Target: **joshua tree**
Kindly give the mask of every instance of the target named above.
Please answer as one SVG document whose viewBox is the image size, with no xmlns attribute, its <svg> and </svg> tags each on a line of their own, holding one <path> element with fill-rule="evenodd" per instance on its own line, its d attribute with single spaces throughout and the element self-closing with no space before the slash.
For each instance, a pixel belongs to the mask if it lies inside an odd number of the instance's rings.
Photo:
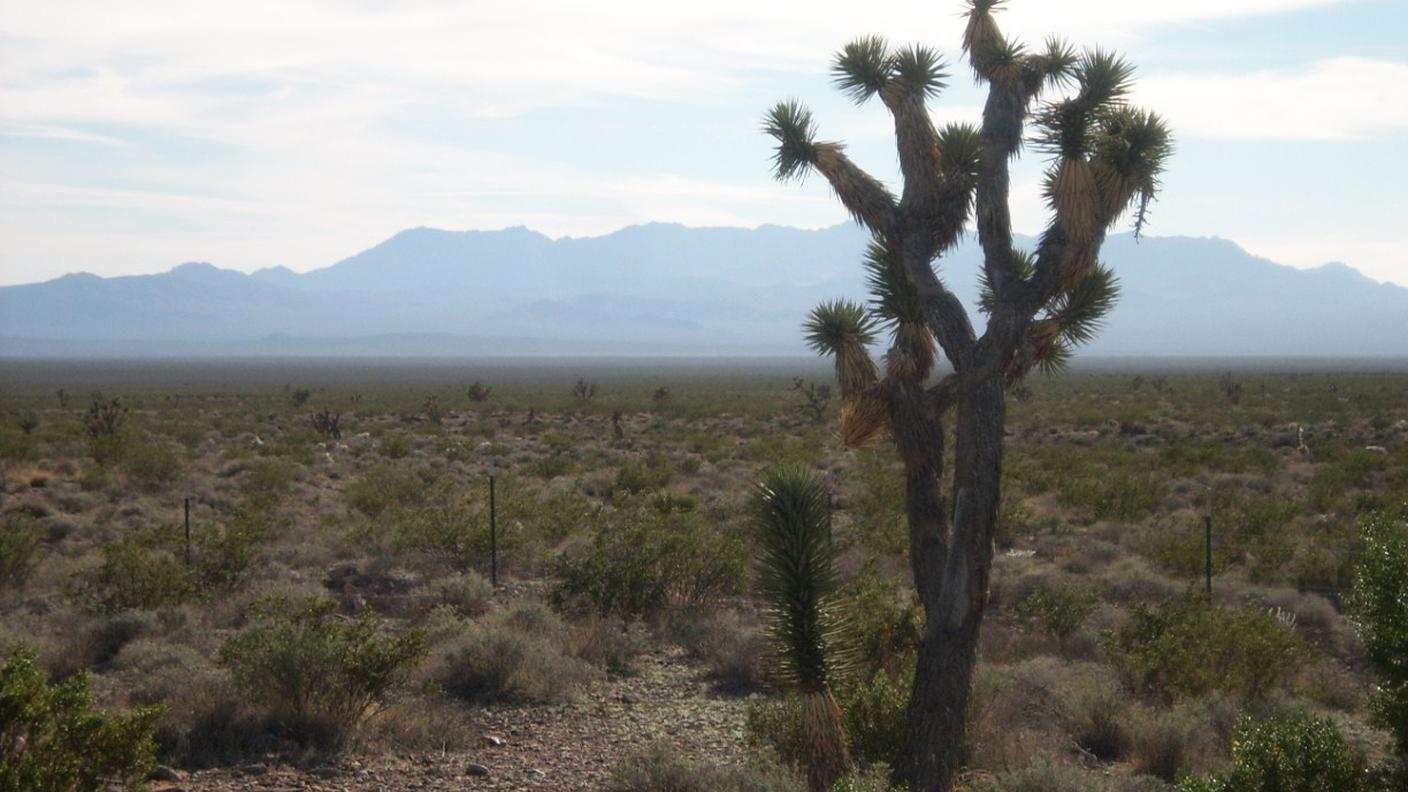
<svg viewBox="0 0 1408 792">
<path fill-rule="evenodd" d="M 572 394 L 575 399 L 582 403 L 586 403 L 592 400 L 596 396 L 597 387 L 595 382 L 588 382 L 583 379 L 579 378 L 573 387 Z"/>
<path fill-rule="evenodd" d="M 126 406 L 122 405 L 119 398 L 105 399 L 99 394 L 95 394 L 94 398 L 84 418 L 84 428 L 89 436 L 95 438 L 111 437 L 116 436 L 123 422 L 128 411 Z"/>
<path fill-rule="evenodd" d="M 1060 368 L 1073 346 L 1091 338 L 1117 295 L 1113 274 L 1097 260 L 1108 228 L 1131 207 L 1138 234 L 1172 141 L 1160 117 L 1125 103 L 1132 70 L 1124 60 L 1100 49 L 1081 53 L 1055 39 L 1033 52 L 1003 36 L 992 14 L 1000 0 L 969 0 L 963 47 L 976 78 L 988 87 L 981 128 L 958 124 L 936 129 L 925 106 L 946 84 L 942 60 L 922 45 L 894 50 L 881 37 L 863 37 L 838 52 L 833 69 L 838 86 L 859 103 L 878 96 L 893 118 L 904 188 L 898 197 L 851 161 L 839 143 L 819 141 L 811 114 L 797 102 L 778 103 L 767 116 L 764 129 L 777 140 L 774 166 L 779 179 L 799 178 L 812 169 L 825 177 L 844 206 L 875 238 L 866 261 L 874 301 L 869 308 L 842 300 L 818 306 L 806 324 L 812 346 L 834 357 L 843 408 L 842 438 L 854 445 L 889 437 L 904 463 L 910 558 L 914 582 L 926 615 L 910 702 L 908 745 L 894 763 L 895 777 L 924 792 L 950 789 L 957 771 L 977 641 L 987 596 L 997 515 L 1007 394 L 1033 367 Z M 1009 210 L 1009 165 L 1025 139 L 1051 157 L 1044 192 L 1053 216 L 1032 252 L 1014 245 Z M 936 272 L 935 262 L 957 242 L 971 219 L 982 250 L 985 326 L 979 329 Z M 866 350 L 881 325 L 891 332 L 882 375 Z M 953 370 L 934 383 L 928 381 L 940 349 Z M 951 430 L 954 439 L 952 473 L 945 476 L 944 439 Z"/>
<path fill-rule="evenodd" d="M 340 421 L 340 413 L 333 413 L 327 409 L 317 412 L 311 413 L 309 417 L 309 424 L 317 433 L 324 437 L 337 440 L 341 438 Z"/>
<path fill-rule="evenodd" d="M 491 394 L 491 388 L 483 385 L 478 380 L 468 387 L 466 393 L 467 397 L 471 402 L 478 403 L 486 401 Z"/>
<path fill-rule="evenodd" d="M 802 394 L 807 402 L 807 407 L 814 422 L 820 423 L 824 420 L 826 410 L 832 396 L 830 386 L 825 384 L 809 383 L 800 378 L 794 378 L 791 389 Z"/>
<path fill-rule="evenodd" d="M 770 629 L 776 649 L 775 659 L 780 675 L 800 693 L 809 787 L 814 792 L 825 792 L 851 765 L 840 710 L 831 693 L 830 678 L 845 656 L 837 639 L 839 623 L 830 607 L 837 583 L 833 565 L 835 553 L 828 531 L 829 494 L 824 484 L 801 468 L 786 466 L 771 470 L 757 488 L 752 506 L 753 520 L 762 549 L 759 584 L 770 611 Z"/>
</svg>

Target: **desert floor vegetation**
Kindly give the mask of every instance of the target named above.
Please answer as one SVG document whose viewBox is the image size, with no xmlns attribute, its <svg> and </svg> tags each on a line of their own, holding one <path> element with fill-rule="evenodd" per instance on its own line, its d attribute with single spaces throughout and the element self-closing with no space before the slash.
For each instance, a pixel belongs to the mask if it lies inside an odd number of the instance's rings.
<svg viewBox="0 0 1408 792">
<path fill-rule="evenodd" d="M 826 482 L 846 664 L 830 680 L 856 770 L 835 788 L 879 791 L 902 732 L 921 614 L 908 581 L 900 462 L 887 447 L 842 450 L 834 402 L 795 384 L 828 382 L 828 368 L 793 362 L 754 366 L 428 363 L 55 365 L 0 363 L 0 650 L 5 695 L 65 699 L 87 728 L 129 733 L 117 781 L 159 762 L 153 786 L 478 789 L 802 789 L 805 767 L 798 692 L 775 676 L 750 498 L 768 469 L 786 462 Z M 1262 369 L 1086 370 L 1030 379 L 1012 404 L 998 547 L 964 752 L 963 787 L 973 790 L 1253 789 L 1266 773 L 1311 772 L 1326 783 L 1384 789 L 1402 726 L 1401 690 L 1382 690 L 1402 637 L 1380 627 L 1366 646 L 1355 620 L 1369 604 L 1387 614 L 1396 599 L 1355 596 L 1356 580 L 1392 578 L 1393 564 L 1360 568 L 1367 547 L 1391 547 L 1408 505 L 1408 374 L 1360 370 L 1280 372 Z M 1205 595 L 1204 518 L 1212 502 L 1212 596 Z M 1287 751 L 1308 757 L 1304 768 L 1274 765 Z"/>
</svg>

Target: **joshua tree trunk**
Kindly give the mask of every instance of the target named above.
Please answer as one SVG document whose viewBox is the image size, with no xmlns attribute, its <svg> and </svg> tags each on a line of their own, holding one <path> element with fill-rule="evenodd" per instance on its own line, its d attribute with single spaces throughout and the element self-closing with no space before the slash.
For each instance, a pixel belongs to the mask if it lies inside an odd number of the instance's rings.
<svg viewBox="0 0 1408 792">
<path fill-rule="evenodd" d="M 1097 261 L 1107 228 L 1133 206 L 1137 235 L 1172 143 L 1160 118 L 1123 102 L 1132 70 L 1123 60 L 1099 50 L 1079 54 L 1057 40 L 1036 54 L 1004 38 L 991 13 L 1000 0 L 970 0 L 963 46 L 975 75 L 989 87 L 981 129 L 958 125 L 935 129 L 925 104 L 945 86 L 941 60 L 927 47 L 894 50 L 880 37 L 860 38 L 837 54 L 834 71 L 838 85 L 859 103 L 878 95 L 893 118 L 904 190 L 898 197 L 852 162 L 838 143 L 816 140 L 813 116 L 796 102 L 780 103 L 769 113 L 764 130 L 776 138 L 775 173 L 783 180 L 813 170 L 824 176 L 844 206 L 875 238 L 867 259 L 873 308 L 842 300 L 820 305 L 807 320 L 808 339 L 817 351 L 834 356 L 843 404 L 841 437 L 853 446 L 890 438 L 904 463 L 911 568 L 926 620 L 909 708 L 909 739 L 894 765 L 894 775 L 917 792 L 948 792 L 960 769 L 967 703 L 993 558 L 992 543 L 999 507 L 1006 390 L 1034 368 L 1057 369 L 1069 358 L 1071 348 L 1090 339 L 1118 293 L 1113 275 Z M 1035 145 L 1052 156 L 1045 193 L 1054 216 L 1031 254 L 1014 247 L 1009 209 L 1009 162 L 1019 152 L 1028 123 L 1036 128 Z M 965 308 L 937 276 L 934 263 L 956 243 L 971 218 L 983 252 L 983 333 L 976 332 Z M 878 319 L 893 331 L 882 377 L 868 353 Z M 944 417 L 953 412 L 953 472 L 944 470 Z M 943 351 L 953 373 L 929 384 L 938 349 Z M 1072 87 L 1068 96 L 1033 107 L 1044 89 Z"/>
</svg>

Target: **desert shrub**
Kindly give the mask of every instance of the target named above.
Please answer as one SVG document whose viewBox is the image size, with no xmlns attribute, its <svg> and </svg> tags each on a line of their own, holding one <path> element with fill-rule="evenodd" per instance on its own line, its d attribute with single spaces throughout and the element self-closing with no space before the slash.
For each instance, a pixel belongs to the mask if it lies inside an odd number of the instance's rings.
<svg viewBox="0 0 1408 792">
<path fill-rule="evenodd" d="M 648 613 L 670 603 L 702 604 L 742 589 L 746 578 L 745 545 L 736 537 L 712 527 L 698 513 L 664 514 L 646 508 L 625 514 L 619 521 L 598 527 L 590 544 L 574 555 L 561 555 L 552 567 L 560 579 L 555 594 L 559 601 L 582 598 L 601 612 L 634 615 Z"/>
<path fill-rule="evenodd" d="M 973 792 L 1094 792 L 1099 787 L 1076 767 L 1058 764 L 1042 764 L 1034 766 L 1005 772 L 993 777 L 978 780 L 968 788 Z"/>
<path fill-rule="evenodd" d="M 538 458 L 528 466 L 527 471 L 530 475 L 545 479 L 550 479 L 574 472 L 577 467 L 576 460 L 570 455 L 563 453 L 556 453 Z"/>
<path fill-rule="evenodd" d="M 606 786 L 607 792 L 797 792 L 799 785 L 783 768 L 768 765 L 732 766 L 713 763 L 700 764 L 688 761 L 678 755 L 668 745 L 657 743 L 644 751 L 625 758 L 614 770 L 612 779 Z"/>
<path fill-rule="evenodd" d="M 44 672 L 35 665 L 33 655 L 23 650 L 10 654 L 0 666 L 0 760 L 0 792 L 27 792 L 34 790 L 73 792 L 111 788 L 138 789 L 155 765 L 152 729 L 160 710 L 146 707 L 127 713 L 103 713 L 94 711 L 87 675 L 79 674 L 57 684 L 50 684 Z"/>
<path fill-rule="evenodd" d="M 669 638 L 681 645 L 692 658 L 705 664 L 713 681 L 723 693 L 741 693 L 759 689 L 764 683 L 764 656 L 767 651 L 767 640 L 755 620 L 733 610 L 684 608 L 664 619 Z"/>
<path fill-rule="evenodd" d="M 335 747 L 369 714 L 382 706 L 394 688 L 406 678 L 413 662 L 423 653 L 423 636 L 414 631 L 396 635 L 387 631 L 369 611 L 350 619 L 338 616 L 334 600 L 323 596 L 299 597 L 277 596 L 256 603 L 251 612 L 252 621 L 225 644 L 220 653 L 238 688 L 261 705 L 296 738 L 320 747 Z"/>
<path fill-rule="evenodd" d="M 1111 471 L 1096 474 L 1088 471 L 1074 470 L 1061 475 L 1057 483 L 1057 498 L 1063 505 L 1088 509 L 1095 519 L 1134 520 L 1152 513 L 1162 505 L 1167 494 L 1167 486 L 1162 479 L 1150 474 L 1133 474 Z"/>
<path fill-rule="evenodd" d="M 1227 774 L 1201 779 L 1186 778 L 1177 786 L 1180 792 L 1350 792 L 1365 788 L 1362 761 L 1349 750 L 1338 730 L 1330 720 L 1313 717 L 1273 718 L 1257 723 L 1245 717 L 1239 725 L 1233 743 L 1233 767 Z"/>
<path fill-rule="evenodd" d="M 1025 623 L 1037 627 L 1055 639 L 1063 648 L 1067 639 L 1081 628 L 1098 603 L 1094 594 L 1080 587 L 1070 584 L 1051 584 L 1031 588 L 1013 606 L 1014 614 Z"/>
<path fill-rule="evenodd" d="M 591 615 L 574 623 L 570 638 L 572 654 L 612 674 L 625 675 L 635 673 L 638 657 L 647 650 L 650 642 L 650 632 L 644 623 L 638 620 L 625 620 L 616 616 Z"/>
<path fill-rule="evenodd" d="M 523 602 L 475 621 L 446 652 L 435 679 L 446 692 L 472 703 L 514 702 L 519 703 L 554 703 L 573 699 L 594 677 L 590 665 L 567 652 L 567 628 L 552 612 L 539 603 Z"/>
<path fill-rule="evenodd" d="M 898 682 L 883 673 L 837 680 L 833 685 L 834 696 L 840 709 L 852 756 L 859 761 L 869 764 L 892 761 L 905 741 L 908 726 L 907 711 L 911 673 Z M 745 737 L 750 746 L 770 748 L 781 761 L 791 766 L 803 766 L 807 757 L 803 733 L 801 699 L 793 693 L 780 698 L 751 701 L 746 712 Z"/>
<path fill-rule="evenodd" d="M 664 488 L 673 477 L 673 470 L 666 459 L 653 455 L 645 459 L 634 459 L 623 464 L 618 470 L 612 494 L 619 492 L 628 495 L 636 495 Z"/>
<path fill-rule="evenodd" d="M 378 448 L 381 455 L 388 459 L 399 460 L 409 456 L 411 449 L 410 439 L 404 434 L 398 432 L 382 437 Z"/>
<path fill-rule="evenodd" d="M 912 591 L 876 574 L 872 565 L 867 565 L 842 592 L 841 601 L 845 616 L 843 623 L 846 633 L 843 640 L 855 653 L 855 659 L 863 668 L 882 669 L 894 674 L 901 670 L 916 649 L 922 621 L 916 598 Z"/>
<path fill-rule="evenodd" d="M 130 440 L 123 445 L 119 462 L 130 478 L 143 488 L 155 489 L 174 480 L 180 472 L 180 463 L 176 455 L 166 443 L 155 439 L 148 438 L 140 440 Z"/>
<path fill-rule="evenodd" d="M 473 617 L 484 613 L 488 608 L 494 592 L 490 582 L 482 576 L 474 572 L 465 572 L 433 580 L 425 587 L 424 598 L 429 605 L 449 605 L 460 615 Z"/>
<path fill-rule="evenodd" d="M 125 645 L 112 663 L 113 671 L 127 690 L 127 701 L 139 704 L 160 704 L 164 708 L 153 732 L 158 756 L 164 763 L 187 767 L 208 767 L 231 764 L 269 751 L 272 742 L 266 723 L 248 705 L 245 698 L 235 689 L 226 671 L 214 667 L 192 647 L 140 637 Z"/>
<path fill-rule="evenodd" d="M 877 672 L 864 677 L 843 680 L 835 685 L 835 696 L 842 713 L 846 733 L 849 737 L 851 754 L 856 759 L 865 763 L 889 762 L 898 755 L 907 737 L 908 723 L 907 711 L 912 671 L 898 682 L 885 673 Z"/>
<path fill-rule="evenodd" d="M 11 514 L 4 517 L 0 524 L 0 589 L 22 587 L 33 571 L 39 547 L 44 533 L 37 520 L 27 515 Z"/>
<path fill-rule="evenodd" d="M 403 511 L 393 516 L 393 541 L 397 550 L 424 553 L 458 570 L 466 570 L 488 559 L 491 551 L 489 516 L 476 502 L 446 485 L 420 492 L 420 507 Z M 508 542 L 506 534 L 499 537 L 501 551 Z"/>
<path fill-rule="evenodd" d="M 668 490 L 661 490 L 650 494 L 646 500 L 649 507 L 662 513 L 683 512 L 688 512 L 696 510 L 699 504 L 696 498 L 687 494 Z"/>
<path fill-rule="evenodd" d="M 347 487 L 345 496 L 350 507 L 368 517 L 377 518 L 391 511 L 412 505 L 419 502 L 427 483 L 413 471 L 386 465 L 381 465 L 370 469 Z"/>
<path fill-rule="evenodd" d="M 1126 669 L 1144 689 L 1166 698 L 1216 691 L 1233 692 L 1248 698 L 1258 698 L 1293 673 L 1303 654 L 1303 643 L 1269 614 L 1259 610 L 1216 604 L 1200 597 L 1190 595 L 1153 607 L 1139 603 L 1133 609 L 1131 623 L 1111 637 L 1111 646 L 1122 656 Z"/>
<path fill-rule="evenodd" d="M 1137 774 L 1155 777 L 1167 782 L 1173 782 L 1186 772 L 1195 751 L 1193 733 L 1194 725 L 1183 711 L 1176 711 L 1145 718 L 1134 731 L 1131 741 L 1131 756 L 1133 768 Z"/>
<path fill-rule="evenodd" d="M 1366 656 L 1380 678 L 1370 707 L 1374 721 L 1394 735 L 1399 756 L 1408 762 L 1408 526 L 1396 522 L 1386 513 L 1368 515 L 1361 524 L 1366 544 L 1358 565 L 1354 588 L 1353 603 Z"/>
<path fill-rule="evenodd" d="M 296 468 L 294 464 L 284 459 L 266 458 L 251 462 L 245 468 L 240 481 L 240 488 L 246 497 L 256 498 L 266 502 L 276 502 L 290 492 L 296 476 Z"/>
<path fill-rule="evenodd" d="M 744 731 L 747 744 L 754 748 L 770 749 L 782 763 L 795 767 L 801 765 L 806 756 L 801 717 L 801 702 L 798 696 L 792 694 L 780 698 L 752 700 L 746 710 Z"/>
<path fill-rule="evenodd" d="M 1108 762 L 1122 759 L 1130 749 L 1132 738 L 1127 720 L 1129 706 L 1117 690 L 1100 690 L 1081 698 L 1075 706 L 1070 727 L 1072 736 L 1080 749 L 1101 761 Z"/>
<path fill-rule="evenodd" d="M 173 554 L 165 529 L 144 531 L 106 544 L 101 548 L 102 562 L 98 567 L 78 575 L 71 581 L 68 589 L 70 596 L 90 609 L 103 613 L 114 613 L 129 609 L 157 609 L 181 604 L 196 596 L 199 583 L 190 569 Z"/>
<path fill-rule="evenodd" d="M 0 460 L 15 461 L 20 461 L 34 458 L 36 451 L 36 438 L 6 426 L 0 426 Z"/>
<path fill-rule="evenodd" d="M 873 552 L 891 554 L 905 552 L 908 548 L 908 537 L 903 510 L 905 501 L 903 476 L 898 474 L 895 466 L 896 454 L 888 448 L 858 453 L 856 470 L 858 488 L 851 514 L 854 527 L 861 545 Z"/>
</svg>

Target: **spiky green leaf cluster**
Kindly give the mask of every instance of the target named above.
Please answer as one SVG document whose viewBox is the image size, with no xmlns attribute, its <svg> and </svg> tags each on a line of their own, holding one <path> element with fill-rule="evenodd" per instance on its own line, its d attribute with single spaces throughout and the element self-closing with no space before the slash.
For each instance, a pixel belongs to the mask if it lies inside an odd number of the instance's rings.
<svg viewBox="0 0 1408 792">
<path fill-rule="evenodd" d="M 861 37 L 847 44 L 835 57 L 832 69 L 834 82 L 841 91 L 858 104 L 862 104 L 884 88 L 890 77 L 893 69 L 893 60 L 887 40 L 883 36 L 872 35 Z"/>
<path fill-rule="evenodd" d="M 1038 129 L 1033 142 L 1040 150 L 1062 157 L 1083 157 L 1092 149 L 1092 139 L 1099 121 L 1103 115 L 1120 107 L 1128 91 L 1134 68 L 1121 57 L 1107 51 L 1097 49 L 1085 53 L 1068 69 L 1071 77 L 1080 88 L 1074 96 L 1044 105 L 1036 118 Z"/>
<path fill-rule="evenodd" d="M 1162 118 L 1153 112 L 1130 107 L 1120 107 L 1106 114 L 1101 119 L 1092 140 L 1093 161 L 1106 167 L 1117 183 L 1107 185 L 1107 189 L 1136 202 L 1135 219 L 1135 236 L 1141 232 L 1147 220 L 1147 208 L 1161 185 L 1160 178 L 1166 162 L 1173 152 L 1172 133 Z"/>
<path fill-rule="evenodd" d="M 981 153 L 979 130 L 971 124 L 951 123 L 939 130 L 938 139 L 940 154 L 940 166 L 947 179 L 960 179 L 967 183 L 975 182 L 978 176 Z"/>
<path fill-rule="evenodd" d="M 759 587 L 769 609 L 770 631 L 776 644 L 779 673 L 806 693 L 824 690 L 831 674 L 848 660 L 841 641 L 842 628 L 831 605 L 838 583 L 834 567 L 835 549 L 829 534 L 829 494 L 823 482 L 804 468 L 787 464 L 770 470 L 758 486 L 751 503 L 752 521 L 760 544 Z"/>
<path fill-rule="evenodd" d="M 914 45 L 895 52 L 893 69 L 895 78 L 902 81 L 907 91 L 912 94 L 921 94 L 927 98 L 936 98 L 947 84 L 947 75 L 942 57 L 935 51 L 930 48 L 918 45 Z"/>
<path fill-rule="evenodd" d="M 891 85 L 901 86 L 907 95 L 935 98 L 946 85 L 945 65 L 940 55 L 931 48 L 916 45 L 891 51 L 887 40 L 877 34 L 859 38 L 845 46 L 836 54 L 832 68 L 834 82 L 841 91 L 858 104 L 862 104 Z"/>
<path fill-rule="evenodd" d="M 776 179 L 785 180 L 803 177 L 807 167 L 815 162 L 816 156 L 815 144 L 816 126 L 811 112 L 795 99 L 777 103 L 765 117 L 763 130 L 778 141 L 772 160 Z"/>
<path fill-rule="evenodd" d="M 1111 269 L 1102 264 L 1090 268 L 1070 289 L 1058 295 L 1049 307 L 1049 316 L 1059 322 L 1061 339 L 1069 345 L 1085 344 L 1093 339 L 1103 323 L 1103 319 L 1117 302 L 1119 292 L 1118 281 Z"/>
<path fill-rule="evenodd" d="M 867 249 L 863 262 L 867 277 L 867 284 L 872 296 L 873 313 L 886 323 L 892 325 L 904 323 L 920 324 L 924 322 L 923 303 L 913 282 L 906 274 L 899 257 L 880 241 L 873 241 Z"/>
<path fill-rule="evenodd" d="M 875 322 L 862 305 L 846 299 L 837 299 L 822 303 L 812 310 L 803 326 L 808 345 L 819 354 L 837 354 L 843 350 L 861 348 L 869 345 L 875 340 Z"/>
</svg>

